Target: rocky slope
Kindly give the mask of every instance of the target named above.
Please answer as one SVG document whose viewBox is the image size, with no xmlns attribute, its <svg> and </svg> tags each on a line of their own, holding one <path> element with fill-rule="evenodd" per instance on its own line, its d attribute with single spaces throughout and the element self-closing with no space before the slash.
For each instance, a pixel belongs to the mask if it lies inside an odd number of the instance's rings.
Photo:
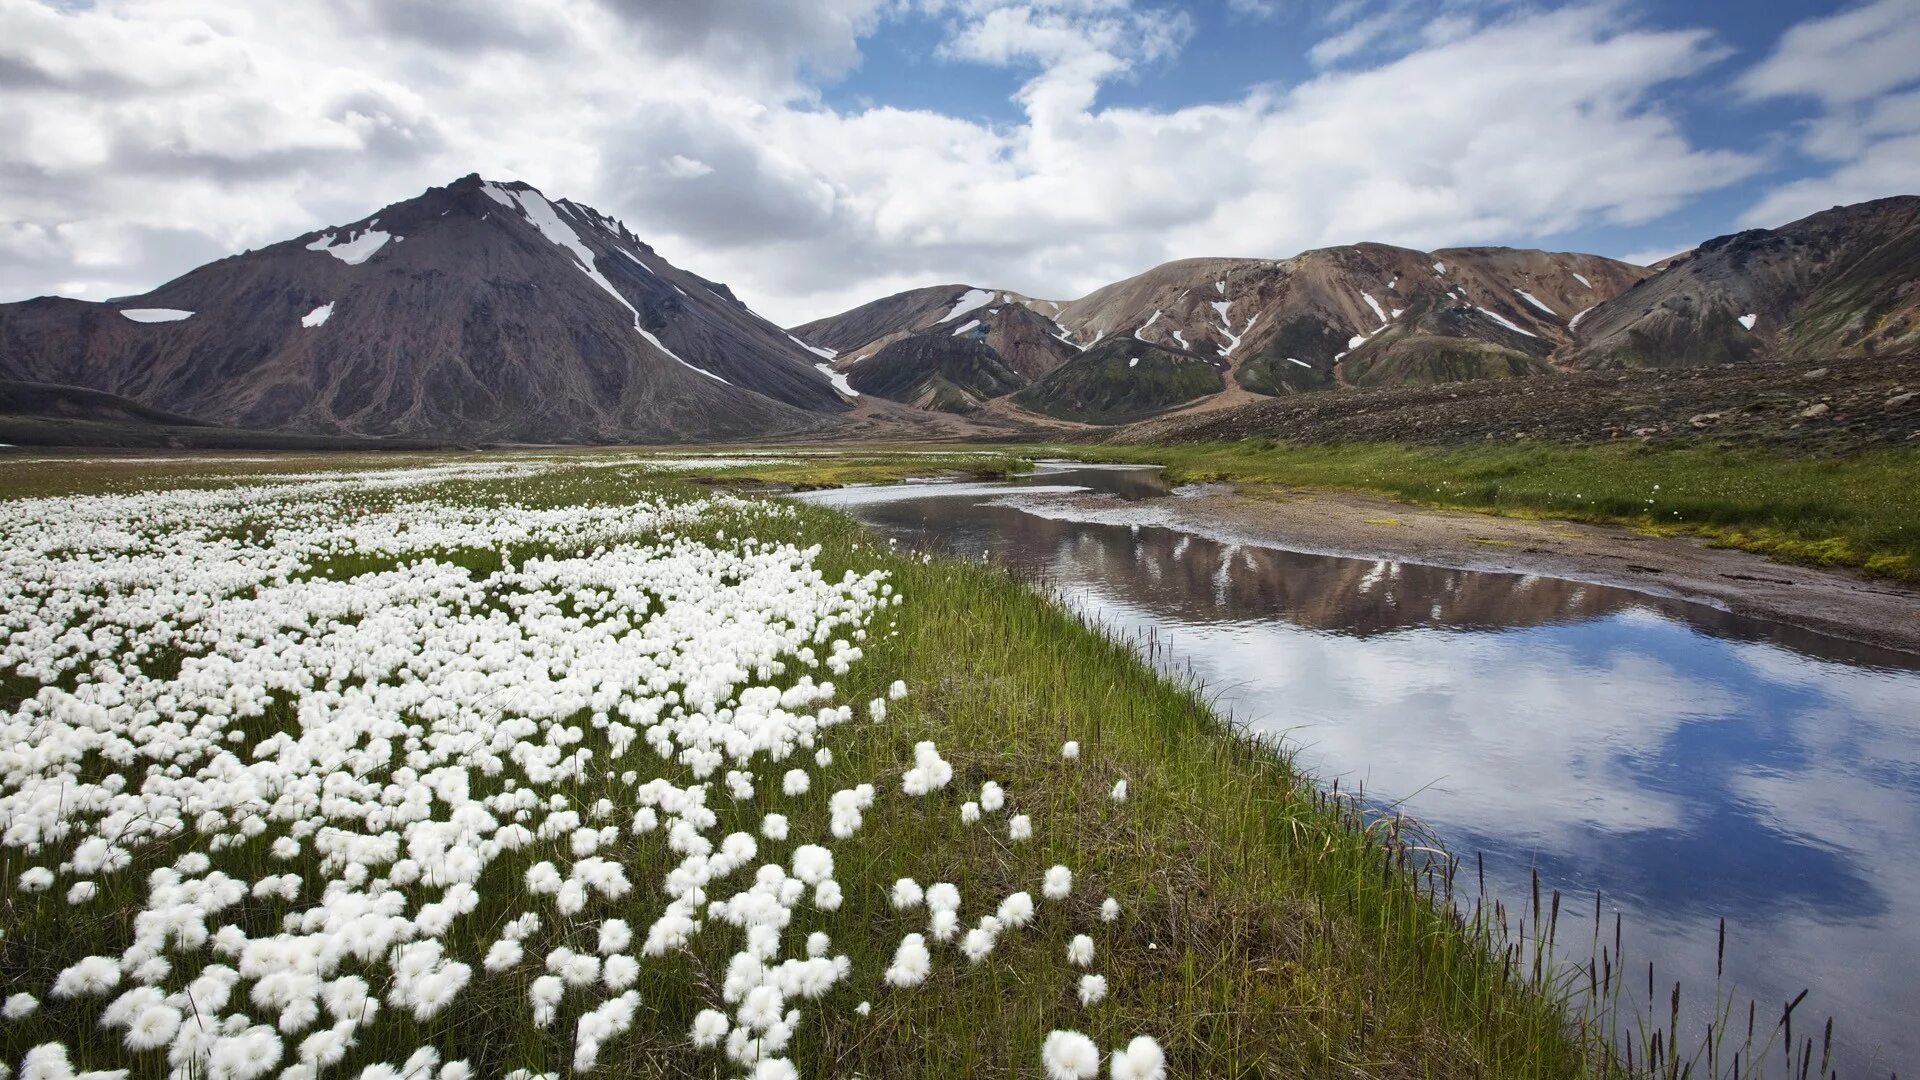
<svg viewBox="0 0 1920 1080">
<path fill-rule="evenodd" d="M 849 407 L 809 349 L 747 308 L 726 287 L 670 265 L 618 222 L 578 203 L 548 199 L 526 184 L 486 182 L 471 176 L 353 222 L 217 261 L 140 296 L 100 304 L 53 297 L 0 305 L 0 379 L 98 390 L 142 406 L 221 426 L 315 435 L 398 436 L 457 442 L 570 442 L 705 439 L 803 432 L 829 425 Z"/>
<path fill-rule="evenodd" d="M 1006 391 L 990 381 L 963 387 L 963 398 L 906 379 L 909 401 L 958 402 L 964 412 L 1003 392 L 1027 409 L 1060 419 L 1106 423 L 1133 418 L 1221 394 L 1280 395 L 1342 386 L 1398 386 L 1547 373 L 1551 354 L 1574 340 L 1569 325 L 1589 309 L 1634 284 L 1650 271 L 1595 256 L 1487 247 L 1423 252 L 1373 243 L 1310 251 L 1289 260 L 1191 259 L 1168 263 L 1065 304 L 957 284 L 902 293 L 793 330 L 812 344 L 840 350 L 834 366 L 850 373 L 902 340 L 948 335 L 983 337 L 999 363 L 1027 381 Z M 927 365 L 943 350 L 929 346 L 915 351 Z"/>
<path fill-rule="evenodd" d="M 1753 230 L 1714 239 L 1668 261 L 1660 273 L 1595 309 L 1577 326 L 1577 342 L 1561 354 L 1566 366 L 1583 369 L 1700 366 L 1767 358 L 1813 359 L 1893 353 L 1920 347 L 1920 197 L 1905 196 L 1834 208 L 1776 229 Z"/>
</svg>

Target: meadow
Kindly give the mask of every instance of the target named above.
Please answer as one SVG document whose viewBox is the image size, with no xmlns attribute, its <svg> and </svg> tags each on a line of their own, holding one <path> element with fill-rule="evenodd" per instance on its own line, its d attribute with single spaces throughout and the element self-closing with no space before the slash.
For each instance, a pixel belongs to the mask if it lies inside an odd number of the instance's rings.
<svg viewBox="0 0 1920 1080">
<path fill-rule="evenodd" d="M 1311 785 L 1277 748 L 1245 738 L 1204 699 L 992 565 L 891 549 L 835 513 L 687 484 L 685 474 L 751 472 L 765 464 L 599 454 L 427 459 L 323 470 L 169 472 L 161 481 L 109 471 L 92 492 L 0 500 L 0 1060 L 22 1077 L 505 1076 L 1114 1076 L 1578 1077 L 1622 1074 L 1613 1022 L 1568 1004 L 1589 969 L 1558 967 L 1530 944 L 1558 916 L 1558 897 L 1515 908 L 1528 929 L 1454 902 L 1457 864 L 1398 819 Z"/>
</svg>

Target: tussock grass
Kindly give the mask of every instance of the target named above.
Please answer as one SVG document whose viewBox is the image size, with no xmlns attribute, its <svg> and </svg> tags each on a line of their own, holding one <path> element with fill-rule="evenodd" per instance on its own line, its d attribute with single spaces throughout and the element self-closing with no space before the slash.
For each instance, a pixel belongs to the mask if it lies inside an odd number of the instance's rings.
<svg viewBox="0 0 1920 1080">
<path fill-rule="evenodd" d="M 1260 440 L 1218 444 L 1074 447 L 1072 455 L 1096 461 L 1162 463 L 1176 482 L 1214 480 L 1369 491 L 1424 505 L 1464 508 L 1518 516 L 1545 516 L 1630 524 L 1663 534 L 1704 536 L 1712 544 L 1745 549 L 1791 563 L 1853 567 L 1875 576 L 1920 584 L 1920 448 L 1874 450 L 1841 457 L 1792 456 L 1759 449 L 1594 445 L 1508 445 L 1446 449 L 1395 444 L 1290 444 Z"/>
</svg>

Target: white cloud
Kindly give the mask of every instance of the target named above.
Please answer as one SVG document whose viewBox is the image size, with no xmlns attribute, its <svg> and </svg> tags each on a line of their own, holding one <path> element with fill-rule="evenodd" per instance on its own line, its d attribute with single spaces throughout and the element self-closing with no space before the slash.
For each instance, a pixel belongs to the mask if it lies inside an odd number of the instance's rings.
<svg viewBox="0 0 1920 1080">
<path fill-rule="evenodd" d="M 89 282 L 92 297 L 141 291 L 214 256 L 347 220 L 468 172 L 524 180 L 620 216 L 676 263 L 730 283 L 760 311 L 795 322 L 902 287 L 958 279 L 1066 297 L 1168 258 L 1211 253 L 1284 256 L 1311 245 L 1374 239 L 1422 245 L 1530 239 L 1594 222 L 1643 222 L 1748 173 L 1753 159 L 1695 148 L 1656 101 L 1659 86 L 1715 62 L 1719 52 L 1704 32 L 1625 29 L 1607 8 L 1521 14 L 1485 25 L 1462 15 L 1399 49 L 1289 87 L 1255 87 L 1230 100 L 1172 109 L 1103 107 L 1098 91 L 1118 78 L 1152 78 L 1193 32 L 1183 13 L 1116 0 L 835 0 L 831 3 L 664 5 L 608 0 L 480 0 L 453 18 L 443 0 L 342 0 L 261 10 L 209 0 L 109 0 L 64 12 L 27 0 L 0 0 L 0 232 L 0 296 L 34 295 L 64 282 Z M 886 18 L 932 19 L 946 32 L 942 63 L 1004 65 L 1025 75 L 1015 124 L 885 106 L 839 110 L 819 103 L 819 77 L 855 64 L 861 38 Z"/>
<path fill-rule="evenodd" d="M 1821 104 L 1821 114 L 1801 127 L 1798 149 L 1809 158 L 1826 164 L 1828 172 L 1775 187 L 1742 215 L 1742 224 L 1773 227 L 1831 206 L 1915 191 L 1915 177 L 1920 175 L 1920 6 L 1909 0 L 1877 0 L 1828 17 L 1805 20 L 1786 31 L 1772 54 L 1746 71 L 1735 84 L 1747 100 L 1811 99 Z"/>
</svg>

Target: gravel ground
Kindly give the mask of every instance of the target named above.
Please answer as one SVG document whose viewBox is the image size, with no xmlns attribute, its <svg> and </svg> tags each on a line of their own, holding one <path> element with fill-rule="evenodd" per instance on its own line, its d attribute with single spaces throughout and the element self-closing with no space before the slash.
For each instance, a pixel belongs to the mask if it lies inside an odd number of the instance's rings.
<svg viewBox="0 0 1920 1080">
<path fill-rule="evenodd" d="M 1601 372 L 1372 391 L 1348 390 L 1297 395 L 1195 416 L 1158 418 L 1124 427 L 1110 437 L 1117 442 L 1196 442 L 1267 438 L 1309 442 L 1396 441 L 1446 445 L 1498 440 L 1709 442 L 1770 446 L 1812 454 L 1920 443 L 1920 353 L 1901 356 L 1836 360 L 1821 364 L 1774 362 L 1662 371 Z"/>
</svg>

